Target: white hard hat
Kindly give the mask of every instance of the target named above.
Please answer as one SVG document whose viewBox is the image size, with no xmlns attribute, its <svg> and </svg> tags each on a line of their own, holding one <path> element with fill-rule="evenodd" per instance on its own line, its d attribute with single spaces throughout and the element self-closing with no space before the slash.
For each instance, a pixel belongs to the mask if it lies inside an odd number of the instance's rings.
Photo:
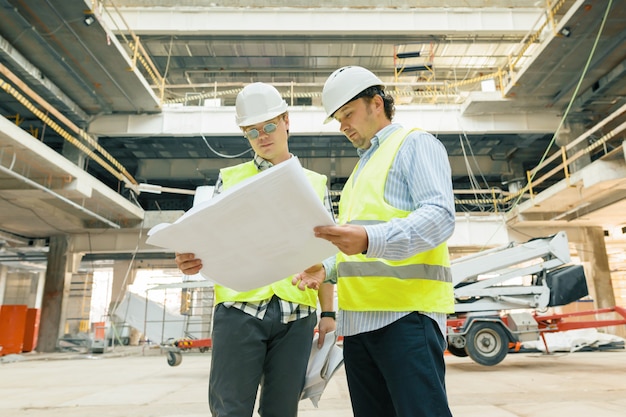
<svg viewBox="0 0 626 417">
<path fill-rule="evenodd" d="M 324 123 L 327 123 L 331 121 L 335 112 L 344 105 L 361 92 L 366 89 L 373 86 L 383 85 L 382 81 L 370 71 L 360 66 L 347 66 L 338 69 L 331 74 L 324 84 L 322 95 L 322 101 L 327 117 Z"/>
<path fill-rule="evenodd" d="M 286 112 L 288 107 L 286 102 L 281 96 L 276 88 L 268 84 L 257 82 L 246 86 L 237 96 L 236 101 L 236 122 L 238 126 L 248 126 L 269 120 Z"/>
</svg>

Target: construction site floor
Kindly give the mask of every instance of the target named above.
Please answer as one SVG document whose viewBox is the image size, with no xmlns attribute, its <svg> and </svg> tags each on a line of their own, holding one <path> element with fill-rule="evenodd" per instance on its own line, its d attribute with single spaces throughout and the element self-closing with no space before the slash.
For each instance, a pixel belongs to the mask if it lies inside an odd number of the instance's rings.
<svg viewBox="0 0 626 417">
<path fill-rule="evenodd" d="M 211 353 L 184 352 L 182 363 L 175 367 L 168 366 L 165 355 L 157 348 L 123 346 L 100 354 L 66 353 L 10 355 L 0 358 L 0 415 L 28 417 L 82 417 L 87 416 L 110 417 L 134 416 L 151 417 L 205 417 L 210 415 L 207 404 L 207 385 Z M 492 367 L 479 366 L 470 359 L 447 356 L 447 384 L 451 408 L 455 417 L 590 417 L 624 417 L 626 408 L 626 350 L 602 351 L 547 354 L 539 353 L 523 353 L 509 354 L 502 363 Z M 301 402 L 299 417 L 352 417 L 345 375 L 343 368 L 334 375 L 316 409 L 308 399 Z"/>
</svg>

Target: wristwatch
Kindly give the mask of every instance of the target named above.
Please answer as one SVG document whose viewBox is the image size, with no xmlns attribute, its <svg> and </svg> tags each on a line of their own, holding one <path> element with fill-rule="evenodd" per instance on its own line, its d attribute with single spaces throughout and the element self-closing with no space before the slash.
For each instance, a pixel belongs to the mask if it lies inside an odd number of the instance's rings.
<svg viewBox="0 0 626 417">
<path fill-rule="evenodd" d="M 332 318 L 332 319 L 336 320 L 336 313 L 333 311 L 323 311 L 325 312 L 321 312 L 320 316 L 321 318 L 328 317 Z"/>
</svg>

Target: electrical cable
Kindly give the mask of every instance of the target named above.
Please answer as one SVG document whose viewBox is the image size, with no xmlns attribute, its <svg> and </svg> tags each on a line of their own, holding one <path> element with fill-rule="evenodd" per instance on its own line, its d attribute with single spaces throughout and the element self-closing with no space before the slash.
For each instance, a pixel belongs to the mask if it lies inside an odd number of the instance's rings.
<svg viewBox="0 0 626 417">
<path fill-rule="evenodd" d="M 467 152 L 465 148 L 465 141 L 467 141 L 469 148 L 469 141 L 464 133 L 459 135 L 459 140 L 463 155 L 467 173 L 471 188 L 475 190 L 480 189 L 480 185 L 477 180 L 475 176 L 469 160 Z M 473 152 L 470 146 L 470 153 L 472 153 L 472 157 L 474 157 Z M 475 192 L 475 196 L 477 195 Z"/>
<path fill-rule="evenodd" d="M 459 135 L 459 140 L 463 155 L 466 169 L 468 177 L 470 184 L 470 188 L 475 190 L 479 189 L 477 182 L 474 176 L 473 171 L 470 165 L 465 148 L 462 135 Z M 474 191 L 474 196 L 477 200 L 479 198 L 478 194 Z M 483 211 L 481 206 L 480 211 Z"/>
<path fill-rule="evenodd" d="M 234 158 L 238 158 L 242 156 L 251 151 L 253 151 L 251 147 L 237 155 L 229 155 L 223 154 L 214 149 L 208 142 L 205 136 L 201 134 L 201 136 L 204 142 L 209 149 L 215 154 L 220 157 L 225 158 L 231 159 Z"/>
</svg>

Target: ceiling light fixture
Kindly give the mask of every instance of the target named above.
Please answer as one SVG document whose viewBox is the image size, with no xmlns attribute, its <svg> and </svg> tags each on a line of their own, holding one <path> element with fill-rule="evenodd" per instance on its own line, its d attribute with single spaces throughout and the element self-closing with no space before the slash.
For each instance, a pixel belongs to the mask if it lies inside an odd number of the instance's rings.
<svg viewBox="0 0 626 417">
<path fill-rule="evenodd" d="M 91 26 L 95 21 L 95 16 L 92 14 L 87 14 L 84 18 L 84 24 L 87 26 Z"/>
</svg>

